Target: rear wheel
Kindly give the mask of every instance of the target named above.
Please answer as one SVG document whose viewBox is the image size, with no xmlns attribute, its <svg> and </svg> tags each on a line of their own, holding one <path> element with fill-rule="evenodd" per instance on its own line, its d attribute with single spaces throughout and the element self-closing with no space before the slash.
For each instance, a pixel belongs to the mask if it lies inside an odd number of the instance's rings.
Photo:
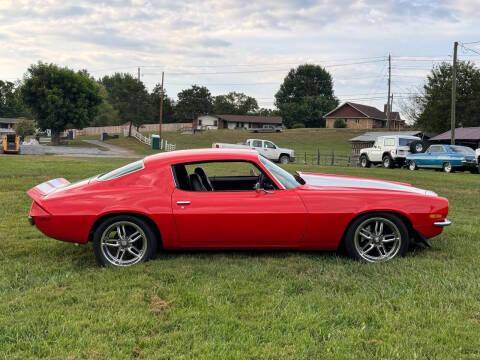
<svg viewBox="0 0 480 360">
<path fill-rule="evenodd" d="M 443 165 L 443 171 L 446 173 L 451 173 L 453 170 L 452 166 L 450 162 L 445 162 Z"/>
<path fill-rule="evenodd" d="M 366 168 L 367 168 L 371 167 L 371 163 L 368 158 L 367 155 L 364 154 L 360 156 L 360 160 L 359 160 L 361 167 Z"/>
<path fill-rule="evenodd" d="M 410 162 L 409 160 L 408 168 L 413 171 L 418 169 L 416 164 L 415 161 L 411 160 Z"/>
<path fill-rule="evenodd" d="M 393 166 L 393 160 L 390 155 L 384 155 L 382 159 L 383 167 L 386 168 L 392 168 Z"/>
<path fill-rule="evenodd" d="M 146 222 L 136 217 L 127 215 L 120 215 L 107 219 L 101 223 L 95 231 L 93 238 L 93 247 L 94 253 L 99 264 L 103 266 L 110 266 L 125 267 L 149 260 L 155 254 L 158 242 L 155 233 Z"/>
<path fill-rule="evenodd" d="M 345 248 L 349 256 L 353 259 L 368 262 L 384 262 L 405 254 L 409 246 L 409 240 L 408 231 L 403 221 L 395 215 L 386 213 L 374 213 L 363 215 L 356 219 L 349 227 L 345 236 Z"/>
</svg>

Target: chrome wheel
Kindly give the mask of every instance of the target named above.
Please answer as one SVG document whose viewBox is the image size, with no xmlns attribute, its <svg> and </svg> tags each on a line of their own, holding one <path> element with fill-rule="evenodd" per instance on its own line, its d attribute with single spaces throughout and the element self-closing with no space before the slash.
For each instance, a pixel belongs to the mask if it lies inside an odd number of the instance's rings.
<svg viewBox="0 0 480 360">
<path fill-rule="evenodd" d="M 389 156 L 385 156 L 383 160 L 383 164 L 384 168 L 390 168 L 391 166 L 391 160 Z"/>
<path fill-rule="evenodd" d="M 100 242 L 101 251 L 106 260 L 113 265 L 118 266 L 127 266 L 135 264 L 141 261 L 145 255 L 147 250 L 147 238 L 145 233 L 139 225 L 129 221 L 118 221 L 108 226 L 102 234 Z"/>
<path fill-rule="evenodd" d="M 364 155 L 361 159 L 361 166 L 365 168 L 367 167 L 367 159 Z"/>
<path fill-rule="evenodd" d="M 415 145 L 415 149 L 417 153 L 423 152 L 424 147 L 422 143 L 418 143 Z"/>
<path fill-rule="evenodd" d="M 410 161 L 409 164 L 409 169 L 413 171 L 414 169 L 415 171 L 417 167 L 415 161 Z"/>
<path fill-rule="evenodd" d="M 449 173 L 452 171 L 452 166 L 450 162 L 446 162 L 443 167 L 444 172 Z"/>
<path fill-rule="evenodd" d="M 388 219 L 381 217 L 374 217 L 364 220 L 357 228 L 354 235 L 354 245 L 356 250 L 361 258 L 369 262 L 380 262 L 387 261 L 395 257 L 398 253 L 402 244 L 402 238 L 401 233 L 397 225 Z"/>
</svg>

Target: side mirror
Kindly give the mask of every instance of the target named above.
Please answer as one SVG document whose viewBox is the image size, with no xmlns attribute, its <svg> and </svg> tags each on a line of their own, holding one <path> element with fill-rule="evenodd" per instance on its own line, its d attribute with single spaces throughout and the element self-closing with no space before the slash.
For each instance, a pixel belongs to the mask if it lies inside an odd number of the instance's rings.
<svg viewBox="0 0 480 360">
<path fill-rule="evenodd" d="M 268 186 L 272 188 L 270 189 L 261 188 L 261 186 L 259 182 L 257 182 L 254 187 L 254 189 L 257 193 L 261 193 L 262 192 L 266 194 L 272 194 L 273 192 L 273 188 L 272 186 Z"/>
</svg>

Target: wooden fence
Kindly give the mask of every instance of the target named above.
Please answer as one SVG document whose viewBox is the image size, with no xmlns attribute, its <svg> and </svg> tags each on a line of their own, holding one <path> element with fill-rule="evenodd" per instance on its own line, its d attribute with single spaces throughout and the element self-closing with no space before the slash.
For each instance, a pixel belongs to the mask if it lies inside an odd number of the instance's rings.
<svg viewBox="0 0 480 360">
<path fill-rule="evenodd" d="M 318 150 L 316 153 L 309 153 L 305 152 L 301 153 L 296 152 L 295 163 L 300 164 L 308 165 L 329 166 L 357 166 L 358 164 L 355 158 L 349 155 L 338 153 L 334 151 L 323 153 Z"/>
<path fill-rule="evenodd" d="M 75 129 L 76 136 L 80 136 L 87 135 L 85 136 L 99 135 L 102 133 L 116 134 L 120 134 L 124 133 L 125 128 L 128 132 L 129 124 L 115 126 L 93 127 L 89 127 L 82 129 Z M 183 128 L 187 126 L 191 126 L 191 123 L 167 123 L 162 125 L 162 131 L 178 131 Z M 139 130 L 143 132 L 154 132 L 158 133 L 159 128 L 159 124 L 143 124 Z M 135 129 L 133 125 L 131 129 Z"/>
</svg>

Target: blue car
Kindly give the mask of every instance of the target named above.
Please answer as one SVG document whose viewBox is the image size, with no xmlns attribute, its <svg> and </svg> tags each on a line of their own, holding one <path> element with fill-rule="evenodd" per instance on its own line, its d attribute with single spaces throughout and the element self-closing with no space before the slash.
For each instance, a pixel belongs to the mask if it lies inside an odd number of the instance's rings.
<svg viewBox="0 0 480 360">
<path fill-rule="evenodd" d="M 410 154 L 406 156 L 406 164 L 410 170 L 415 170 L 419 168 L 425 168 L 442 169 L 444 172 L 449 173 L 458 170 L 464 171 L 468 170 L 474 173 L 478 173 L 478 164 L 475 155 L 475 151 L 468 147 L 453 145 L 432 145 L 423 153 Z"/>
</svg>

